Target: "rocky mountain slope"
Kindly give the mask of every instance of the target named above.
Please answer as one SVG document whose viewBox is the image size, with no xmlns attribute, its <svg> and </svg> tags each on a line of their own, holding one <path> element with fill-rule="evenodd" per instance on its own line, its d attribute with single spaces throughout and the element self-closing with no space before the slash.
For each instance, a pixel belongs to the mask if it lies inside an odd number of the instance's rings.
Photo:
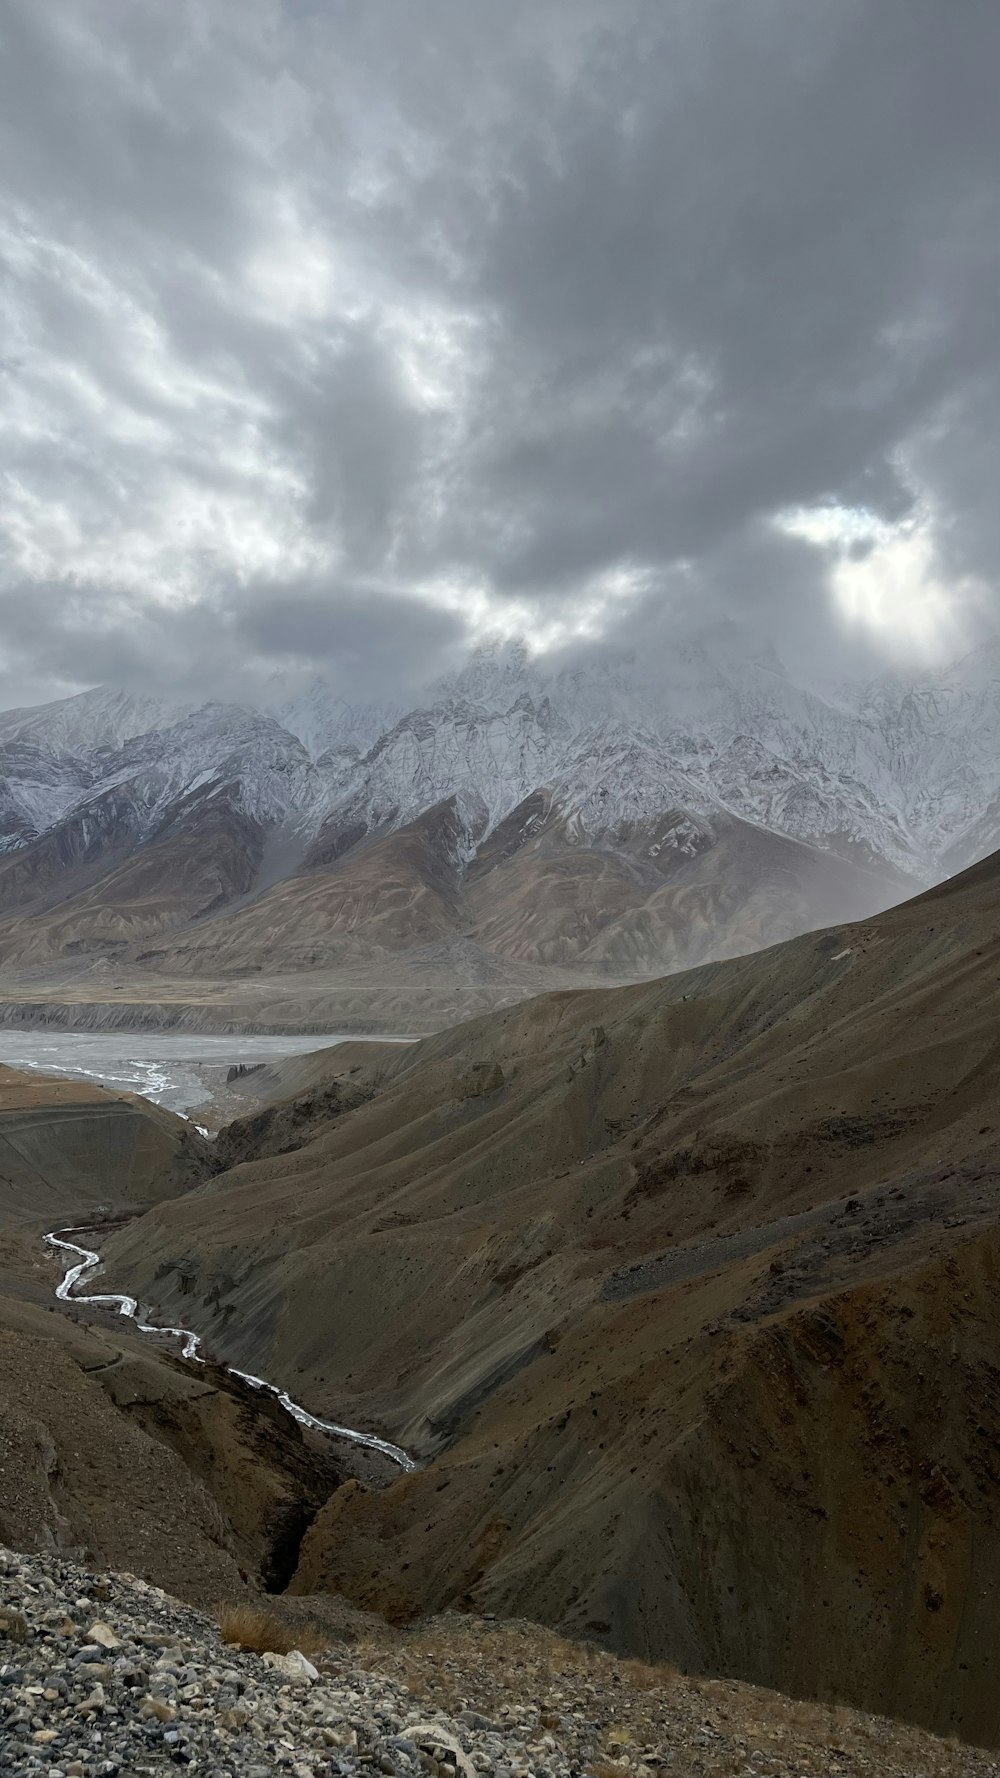
<svg viewBox="0 0 1000 1778">
<path fill-rule="evenodd" d="M 313 1445 L 274 1404 L 217 1370 L 185 1366 L 165 1347 L 138 1339 L 111 1314 L 92 1308 L 84 1324 L 69 1304 L 54 1313 L 52 1258 L 37 1240 L 41 1203 L 33 1171 L 10 1172 L 27 1116 L 33 1119 L 33 1165 L 54 1169 L 65 1214 L 84 1215 L 95 1191 L 122 1209 L 192 1182 L 174 1176 L 169 1143 L 205 1172 L 208 1151 L 177 1119 L 95 1088 L 5 1072 L 0 1087 L 6 1180 L 0 1240 L 0 1764 L 4 1773 L 96 1778 L 190 1768 L 253 1778 L 269 1773 L 387 1772 L 398 1778 L 430 1772 L 495 1775 L 540 1769 L 557 1778 L 582 1770 L 645 1778 L 676 1764 L 719 1776 L 749 1769 L 765 1774 L 933 1774 L 937 1778 L 986 1778 L 998 1770 L 990 1756 L 891 1722 L 799 1702 L 725 1681 L 684 1678 L 672 1669 L 621 1661 L 528 1624 L 442 1616 L 402 1635 L 335 1597 L 281 1593 L 305 1523 L 343 1484 L 339 1463 Z M 121 1142 L 80 1144 L 71 1113 L 82 1128 L 127 1117 L 154 1127 L 152 1163 L 137 1171 Z M 191 1600 L 213 1608 L 214 1620 L 191 1608 Z M 280 1652 L 303 1645 L 312 1660 Z"/>
<path fill-rule="evenodd" d="M 257 709 L 229 704 L 187 709 L 103 689 L 36 709 L 0 712 L 0 956 L 8 973 L 63 976 L 75 969 L 186 980 L 373 967 L 404 958 L 433 987 L 438 975 L 470 988 L 490 977 L 509 999 L 526 990 L 517 968 L 573 970 L 577 980 L 640 977 L 746 951 L 837 919 L 861 917 L 965 865 L 994 844 L 1000 826 L 1000 661 L 987 654 L 911 681 L 892 676 L 851 689 L 797 685 L 773 655 L 748 655 L 738 634 L 723 631 L 655 663 L 611 662 L 551 674 L 516 646 L 483 650 L 413 711 L 345 706 L 322 684 L 273 683 Z"/>
<path fill-rule="evenodd" d="M 139 1777 L 188 1767 L 221 1778 L 325 1778 L 377 1771 L 399 1778 L 534 1771 L 556 1778 L 597 1770 L 638 1778 L 673 1769 L 715 1778 L 746 1772 L 816 1778 L 835 1772 L 855 1778 L 994 1778 L 999 1767 L 988 1755 L 886 1721 L 814 1707 L 733 1684 L 692 1682 L 670 1671 L 637 1668 L 567 1644 L 528 1625 L 494 1625 L 450 1619 L 431 1625 L 400 1648 L 384 1635 L 368 1638 L 363 1649 L 333 1648 L 306 1661 L 298 1651 L 257 1653 L 222 1640 L 217 1624 L 134 1576 L 101 1572 L 56 1557 L 28 1558 L 0 1550 L 0 1752 L 9 1778 L 55 1771 L 77 1778 Z"/>
<path fill-rule="evenodd" d="M 108 1276 L 196 1326 L 229 1358 L 279 1379 L 316 1410 L 383 1429 L 426 1461 L 380 1495 L 347 1485 L 321 1512 L 304 1540 L 292 1592 L 338 1591 L 397 1620 L 449 1605 L 530 1616 L 631 1652 L 873 1708 L 988 1742 L 1000 1736 L 992 1598 L 1000 1581 L 1000 1368 L 994 1300 L 1000 1245 L 996 1154 L 1000 954 L 996 922 L 1000 861 L 995 858 L 888 914 L 642 986 L 547 996 L 401 1050 L 366 1103 L 304 1130 L 304 1145 L 236 1166 L 188 1198 L 160 1205 L 107 1243 Z"/>
</svg>

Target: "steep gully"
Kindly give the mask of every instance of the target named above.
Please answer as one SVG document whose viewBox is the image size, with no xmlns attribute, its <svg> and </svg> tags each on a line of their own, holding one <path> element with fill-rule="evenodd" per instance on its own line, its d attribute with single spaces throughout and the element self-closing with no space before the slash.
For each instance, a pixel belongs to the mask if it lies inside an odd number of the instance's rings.
<svg viewBox="0 0 1000 1778">
<path fill-rule="evenodd" d="M 68 1240 L 66 1236 L 89 1231 L 82 1226 L 47 1233 L 44 1238 L 50 1246 L 79 1256 L 78 1262 L 69 1265 L 55 1293 L 59 1300 L 116 1309 L 120 1315 L 134 1321 L 139 1332 L 160 1337 L 174 1337 L 182 1341 L 182 1358 L 198 1363 L 206 1362 L 200 1352 L 201 1336 L 189 1329 L 156 1325 L 140 1320 L 138 1301 L 127 1294 L 117 1293 L 78 1294 L 75 1287 L 101 1264 L 99 1253 Z M 414 1471 L 418 1465 L 405 1450 L 379 1437 L 318 1418 L 292 1399 L 288 1393 L 263 1379 L 228 1365 L 221 1365 L 223 1370 L 255 1389 L 273 1396 L 299 1424 L 310 1429 L 350 1441 L 382 1454 L 405 1471 Z"/>
</svg>

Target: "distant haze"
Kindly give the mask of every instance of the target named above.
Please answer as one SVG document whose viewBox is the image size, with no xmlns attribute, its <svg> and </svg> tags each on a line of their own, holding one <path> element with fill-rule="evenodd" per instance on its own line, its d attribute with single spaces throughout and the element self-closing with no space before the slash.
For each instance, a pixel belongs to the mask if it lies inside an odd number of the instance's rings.
<svg viewBox="0 0 1000 1778">
<path fill-rule="evenodd" d="M 103 681 L 184 698 L 237 697 L 273 676 L 322 671 L 341 695 L 411 701 L 424 683 L 460 667 L 475 643 L 518 636 L 553 661 L 622 649 L 654 663 L 694 630 L 735 622 L 748 650 L 771 642 L 801 677 L 856 675 L 953 658 L 992 635 L 1000 544 L 1000 106 L 1000 8 L 925 0 L 731 0 L 299 0 L 7 0 L 0 17 L 0 708 L 61 696 Z"/>
</svg>

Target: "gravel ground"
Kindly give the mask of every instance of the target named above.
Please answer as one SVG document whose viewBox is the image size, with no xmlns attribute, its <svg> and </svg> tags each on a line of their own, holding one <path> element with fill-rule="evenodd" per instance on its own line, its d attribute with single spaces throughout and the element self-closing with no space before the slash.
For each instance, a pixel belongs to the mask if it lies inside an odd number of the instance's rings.
<svg viewBox="0 0 1000 1778">
<path fill-rule="evenodd" d="M 56 1557 L 24 1556 L 0 1549 L 0 1771 L 4 1778 L 137 1778 L 183 1769 L 212 1778 L 349 1778 L 356 1773 L 394 1778 L 520 1778 L 661 1778 L 665 1774 L 732 1774 L 734 1778 L 802 1778 L 835 1773 L 847 1778 L 1000 1778 L 993 1756 L 878 1719 L 794 1702 L 732 1683 L 692 1680 L 569 1644 L 532 1626 L 443 1619 L 420 1631 L 319 1657 L 319 1671 L 300 1653 L 254 1655 L 227 1647 L 213 1622 L 131 1575 L 100 1575 Z"/>
<path fill-rule="evenodd" d="M 458 1774 L 471 1778 L 494 1764 L 478 1746 L 490 1738 L 463 1725 L 425 1724 L 410 1695 L 393 1681 L 347 1670 L 326 1672 L 321 1679 L 305 1657 L 245 1654 L 224 1645 L 213 1622 L 131 1575 L 102 1576 L 57 1558 L 0 1553 L 0 1770 L 5 1778 L 42 1773 L 47 1778 L 134 1778 L 184 1769 L 218 1778 L 268 1778 L 280 1773 L 299 1778 L 359 1772 Z M 458 1744 L 461 1734 L 475 1750 L 472 1763 Z"/>
</svg>

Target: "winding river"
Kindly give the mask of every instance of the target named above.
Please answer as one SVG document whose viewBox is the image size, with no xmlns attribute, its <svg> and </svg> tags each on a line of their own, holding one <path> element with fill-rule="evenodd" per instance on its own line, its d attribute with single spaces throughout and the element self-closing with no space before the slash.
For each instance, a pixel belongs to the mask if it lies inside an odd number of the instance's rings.
<svg viewBox="0 0 1000 1778">
<path fill-rule="evenodd" d="M 139 1319 L 139 1306 L 136 1298 L 120 1293 L 80 1294 L 75 1287 L 101 1265 L 100 1254 L 65 1238 L 76 1233 L 90 1232 L 85 1228 L 71 1228 L 47 1233 L 44 1238 L 50 1246 L 79 1257 L 67 1269 L 55 1292 L 60 1301 L 86 1303 L 94 1306 L 115 1309 L 122 1316 L 133 1320 L 140 1333 L 178 1338 L 182 1343 L 182 1357 L 198 1363 L 206 1362 L 200 1352 L 201 1336 L 186 1328 L 153 1325 Z M 222 1369 L 256 1390 L 273 1396 L 300 1425 L 351 1442 L 380 1453 L 406 1471 L 414 1471 L 418 1465 L 404 1449 L 376 1436 L 321 1419 L 311 1414 L 284 1391 L 262 1379 L 231 1366 L 223 1365 Z"/>
</svg>

